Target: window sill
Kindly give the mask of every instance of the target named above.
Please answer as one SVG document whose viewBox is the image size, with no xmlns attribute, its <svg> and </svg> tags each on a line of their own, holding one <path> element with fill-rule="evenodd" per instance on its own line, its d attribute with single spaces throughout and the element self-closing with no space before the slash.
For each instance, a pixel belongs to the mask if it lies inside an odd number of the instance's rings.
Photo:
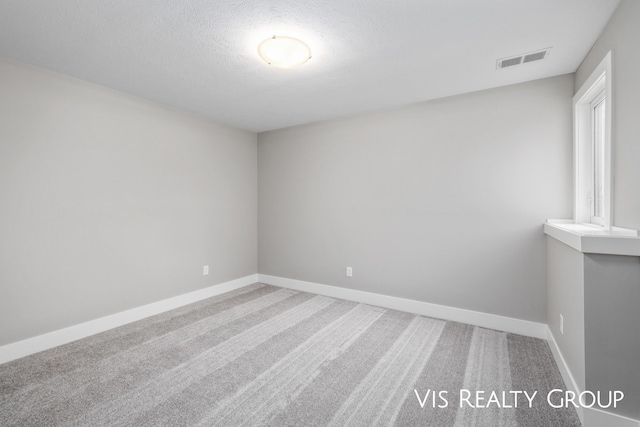
<svg viewBox="0 0 640 427">
<path fill-rule="evenodd" d="M 557 220 L 549 219 L 544 225 L 544 233 L 582 253 L 589 253 L 634 256 L 640 256 L 640 235 L 637 230 L 625 229 L 616 227 L 612 227 L 611 231 L 606 231 L 599 227 L 586 224 L 577 224 L 570 220 Z"/>
</svg>

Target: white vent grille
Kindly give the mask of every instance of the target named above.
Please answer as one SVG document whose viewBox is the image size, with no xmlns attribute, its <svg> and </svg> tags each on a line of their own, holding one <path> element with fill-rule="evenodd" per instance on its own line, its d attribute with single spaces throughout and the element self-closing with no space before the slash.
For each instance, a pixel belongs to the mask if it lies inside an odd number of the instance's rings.
<svg viewBox="0 0 640 427">
<path fill-rule="evenodd" d="M 506 59 L 504 59 L 499 62 L 499 68 L 504 68 L 521 64 L 522 62 L 522 56 Z"/>
<path fill-rule="evenodd" d="M 542 50 L 537 51 L 497 60 L 496 67 L 497 69 L 501 69 L 527 63 L 541 60 L 546 59 L 549 55 L 551 48 L 547 48 Z"/>
<path fill-rule="evenodd" d="M 523 63 L 525 63 L 544 59 L 546 57 L 547 51 L 541 51 L 543 52 L 538 52 L 530 54 L 524 56 Z"/>
</svg>

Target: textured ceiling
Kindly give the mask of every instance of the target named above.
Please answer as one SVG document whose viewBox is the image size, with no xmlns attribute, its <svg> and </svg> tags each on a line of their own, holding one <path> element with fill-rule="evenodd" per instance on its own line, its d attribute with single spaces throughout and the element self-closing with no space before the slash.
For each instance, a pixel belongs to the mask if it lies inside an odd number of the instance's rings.
<svg viewBox="0 0 640 427">
<path fill-rule="evenodd" d="M 620 0 L 359 0 L 285 1 L 173 0 L 0 0 L 0 55 L 50 69 L 171 106 L 193 112 L 233 126 L 258 132 L 393 107 L 437 98 L 574 72 L 602 30 Z M 259 58 L 256 48 L 260 41 L 275 34 L 299 37 L 311 46 L 314 57 L 301 67 L 285 70 L 269 66 Z M 497 59 L 553 46 L 548 59 L 502 70 L 496 70 Z"/>
</svg>

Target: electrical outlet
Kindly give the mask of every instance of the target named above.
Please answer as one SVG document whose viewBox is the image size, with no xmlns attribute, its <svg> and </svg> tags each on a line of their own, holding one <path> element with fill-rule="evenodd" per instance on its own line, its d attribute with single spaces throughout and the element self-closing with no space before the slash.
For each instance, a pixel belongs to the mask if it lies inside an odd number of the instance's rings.
<svg viewBox="0 0 640 427">
<path fill-rule="evenodd" d="M 209 274 L 209 266 L 207 265 L 203 267 L 203 275 L 205 276 Z"/>
<path fill-rule="evenodd" d="M 352 267 L 346 267 L 346 275 L 347 277 L 351 277 L 353 276 L 353 272 Z"/>
<path fill-rule="evenodd" d="M 559 325 L 560 333 L 563 334 L 564 334 L 564 318 L 562 314 L 560 314 L 560 321 Z"/>
</svg>

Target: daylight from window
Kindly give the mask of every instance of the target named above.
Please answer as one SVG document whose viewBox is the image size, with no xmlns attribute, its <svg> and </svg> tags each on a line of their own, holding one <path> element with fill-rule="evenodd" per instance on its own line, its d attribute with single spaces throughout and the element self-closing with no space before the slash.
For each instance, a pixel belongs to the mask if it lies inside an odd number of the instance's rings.
<svg viewBox="0 0 640 427">
<path fill-rule="evenodd" d="M 604 164 L 605 132 L 605 107 L 606 103 L 604 90 L 601 93 L 592 104 L 593 142 L 593 179 L 592 192 L 593 196 L 591 218 L 591 222 L 599 225 L 603 225 L 604 207 Z"/>
</svg>

